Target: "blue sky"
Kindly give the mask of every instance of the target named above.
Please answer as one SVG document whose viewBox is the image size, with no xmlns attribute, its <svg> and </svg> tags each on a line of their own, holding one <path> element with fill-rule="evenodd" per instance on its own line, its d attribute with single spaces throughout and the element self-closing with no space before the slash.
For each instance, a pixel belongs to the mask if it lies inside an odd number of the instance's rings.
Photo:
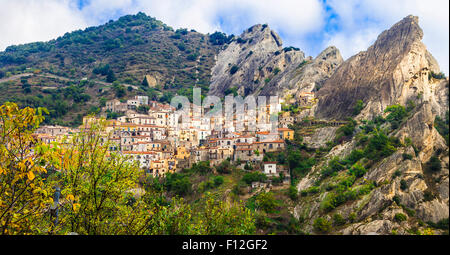
<svg viewBox="0 0 450 255">
<path fill-rule="evenodd" d="M 140 11 L 158 19 L 175 28 L 185 27 L 205 33 L 217 31 L 222 31 L 228 34 L 239 34 L 248 27 L 258 23 L 266 23 L 282 37 L 285 46 L 299 47 L 307 55 L 315 56 L 328 46 L 332 45 L 337 46 L 345 59 L 369 47 L 380 33 L 409 14 L 419 16 L 419 21 L 425 35 L 423 41 L 440 64 L 442 71 L 449 75 L 449 0 L 279 0 L 109 0 L 0 0 L 0 51 L 10 45 L 38 41 L 46 41 L 62 35 L 66 32 L 101 24 L 126 14 L 134 14 Z"/>
</svg>

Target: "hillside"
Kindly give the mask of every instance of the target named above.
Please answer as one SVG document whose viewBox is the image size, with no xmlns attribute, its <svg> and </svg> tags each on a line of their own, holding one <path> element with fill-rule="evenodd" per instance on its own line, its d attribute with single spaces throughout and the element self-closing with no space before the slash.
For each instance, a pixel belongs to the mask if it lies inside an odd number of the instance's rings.
<svg viewBox="0 0 450 255">
<path fill-rule="evenodd" d="M 46 106 L 55 112 L 48 121 L 71 125 L 67 122 L 79 114 L 83 115 L 101 105 L 100 98 L 110 99 L 116 97 L 123 98 L 127 92 L 130 96 L 137 92 L 124 91 L 115 93 L 110 92 L 127 89 L 131 85 L 141 94 L 149 95 L 153 99 L 167 101 L 175 94 L 191 96 L 191 89 L 196 85 L 202 88 L 205 94 L 208 90 L 211 70 L 214 63 L 214 58 L 225 42 L 232 39 L 219 32 L 209 36 L 185 29 L 174 30 L 161 22 L 142 13 L 135 15 L 128 15 L 100 26 L 72 32 L 49 42 L 40 42 L 8 47 L 4 52 L 0 52 L 0 87 L 7 92 L 0 97 L 0 103 L 14 99 L 24 105 L 37 106 Z M 88 94 L 79 100 L 68 94 L 75 90 L 79 94 Z M 123 87 L 108 92 L 113 82 Z M 150 75 L 150 84 L 142 85 L 145 75 Z M 23 73 L 34 74 L 28 79 L 24 78 Z M 48 87 L 57 88 L 50 92 Z"/>
</svg>

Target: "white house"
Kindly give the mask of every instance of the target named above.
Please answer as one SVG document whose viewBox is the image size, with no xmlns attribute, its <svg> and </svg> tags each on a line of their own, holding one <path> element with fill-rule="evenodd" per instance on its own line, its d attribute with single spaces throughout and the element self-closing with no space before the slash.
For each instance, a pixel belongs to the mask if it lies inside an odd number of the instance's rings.
<svg viewBox="0 0 450 255">
<path fill-rule="evenodd" d="M 264 162 L 264 173 L 269 176 L 274 175 L 276 175 L 277 171 L 277 166 L 276 162 Z"/>
</svg>

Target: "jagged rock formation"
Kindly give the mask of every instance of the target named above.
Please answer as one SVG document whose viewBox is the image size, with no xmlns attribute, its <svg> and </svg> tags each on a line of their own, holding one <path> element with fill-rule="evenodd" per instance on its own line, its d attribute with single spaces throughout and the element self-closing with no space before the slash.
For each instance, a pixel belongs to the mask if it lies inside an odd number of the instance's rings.
<svg viewBox="0 0 450 255">
<path fill-rule="evenodd" d="M 367 50 L 352 57 L 339 66 L 335 73 L 325 82 L 324 86 L 317 94 L 319 100 L 315 114 L 315 118 L 341 119 L 352 115 L 354 105 L 358 99 L 362 99 L 366 106 L 354 119 L 359 120 L 370 120 L 376 116 L 387 116 L 384 112 L 387 106 L 395 104 L 405 105 L 409 102 L 415 106 L 408 118 L 397 128 L 389 132 L 389 136 L 398 138 L 405 146 L 398 148 L 396 152 L 371 166 L 362 178 L 358 179 L 355 185 L 361 185 L 369 181 L 376 183 L 376 187 L 368 194 L 339 206 L 330 213 L 320 209 L 320 204 L 328 193 L 327 191 L 309 199 L 301 199 L 295 209 L 295 215 L 307 221 L 307 230 L 312 231 L 313 220 L 320 216 L 331 220 L 332 214 L 340 213 L 346 219 L 352 218 L 349 224 L 337 231 L 343 234 L 408 234 L 411 229 L 420 227 L 419 222 L 436 222 L 449 218 L 449 158 L 449 147 L 434 126 L 436 116 L 443 117 L 448 110 L 449 86 L 448 79 L 437 80 L 430 77 L 430 72 L 439 72 L 439 66 L 421 41 L 423 33 L 418 24 L 418 17 L 408 16 L 380 35 L 375 43 Z M 330 159 L 335 156 L 343 158 L 358 146 L 354 137 L 351 141 L 336 146 L 331 150 L 326 158 Z M 320 173 L 320 166 L 316 166 L 297 186 L 299 191 L 317 184 Z M 435 155 L 441 163 L 442 170 L 436 172 L 429 171 L 427 163 Z M 414 219 L 403 221 L 396 219 L 397 214 L 408 215 Z M 388 124 L 384 124 L 381 128 L 389 130 Z M 403 155 L 412 155 L 409 159 Z"/>
<path fill-rule="evenodd" d="M 365 51 L 361 52 L 345 61 L 325 83 L 323 87 L 318 93 L 319 101 L 316 116 L 323 118 L 344 118 L 351 115 L 354 106 L 357 100 L 363 100 L 367 105 L 361 116 L 367 119 L 382 112 L 389 105 L 399 103 L 404 105 L 409 100 L 426 91 L 425 87 L 429 86 L 428 75 L 429 71 L 440 72 L 439 67 L 436 61 L 428 51 L 422 42 L 423 32 L 418 23 L 418 17 L 408 16 L 396 24 L 390 29 L 379 35 L 375 43 Z M 429 93 L 423 96 L 428 97 Z"/>
<path fill-rule="evenodd" d="M 298 97 L 300 92 L 310 92 L 321 86 L 326 79 L 329 78 L 334 71 L 343 61 L 341 56 L 337 48 L 333 46 L 326 49 L 322 52 L 313 60 L 311 57 L 305 58 L 304 52 L 292 47 L 282 49 L 282 41 L 280 37 L 266 25 L 255 25 L 244 32 L 239 38 L 228 45 L 227 48 L 219 53 L 217 59 L 216 64 L 213 69 L 209 94 L 214 95 L 223 96 L 227 90 L 235 88 L 242 97 L 250 94 L 261 95 L 274 95 L 283 96 L 292 95 L 294 99 Z"/>
<path fill-rule="evenodd" d="M 226 48 L 218 54 L 216 63 L 212 70 L 212 74 L 209 94 L 220 96 L 224 95 L 226 90 L 235 88 L 242 96 L 258 92 L 263 86 L 266 80 L 273 76 L 275 72 L 279 73 L 284 71 L 288 67 L 301 63 L 304 59 L 304 52 L 294 50 L 287 52 L 282 49 L 282 41 L 280 37 L 266 25 L 255 25 L 242 33 L 240 37 L 229 44 Z"/>
<path fill-rule="evenodd" d="M 343 61 L 342 57 L 338 49 L 334 46 L 330 46 L 323 51 L 314 59 L 308 59 L 303 61 L 300 65 L 289 68 L 283 73 L 281 75 L 277 76 L 265 86 L 261 94 L 266 95 L 270 95 L 278 92 L 280 96 L 285 97 L 289 95 L 293 96 L 294 102 L 300 97 L 301 92 L 312 92 L 318 90 L 329 77 L 333 74 L 336 69 Z"/>
</svg>

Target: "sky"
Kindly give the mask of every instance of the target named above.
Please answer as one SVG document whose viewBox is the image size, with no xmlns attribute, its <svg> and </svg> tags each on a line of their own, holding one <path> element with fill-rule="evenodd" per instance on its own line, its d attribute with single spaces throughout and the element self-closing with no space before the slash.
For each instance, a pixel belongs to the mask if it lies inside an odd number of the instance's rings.
<svg viewBox="0 0 450 255">
<path fill-rule="evenodd" d="M 419 23 L 424 31 L 423 41 L 429 50 L 438 61 L 443 72 L 449 75 L 449 0 L 443 0 L 243 0 L 0 0 L 0 52 L 10 45 L 55 39 L 67 32 L 98 25 L 127 14 L 135 14 L 140 11 L 158 19 L 175 28 L 188 28 L 204 33 L 211 33 L 218 31 L 238 35 L 253 24 L 267 24 L 281 36 L 284 46 L 294 46 L 300 48 L 306 54 L 314 57 L 327 47 L 333 45 L 337 47 L 345 59 L 368 48 L 376 39 L 379 34 L 409 14 L 419 16 Z"/>
</svg>

